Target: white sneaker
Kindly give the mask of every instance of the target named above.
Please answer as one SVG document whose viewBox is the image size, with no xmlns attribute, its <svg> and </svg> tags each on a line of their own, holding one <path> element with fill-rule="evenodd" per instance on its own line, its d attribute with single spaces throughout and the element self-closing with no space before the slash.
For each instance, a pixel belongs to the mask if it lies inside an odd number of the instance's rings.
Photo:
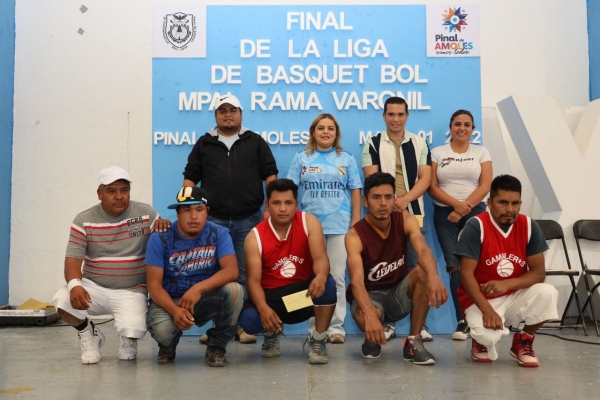
<svg viewBox="0 0 600 400">
<path fill-rule="evenodd" d="M 396 337 L 395 328 L 395 324 L 391 323 L 385 323 L 384 326 L 384 332 L 386 340 L 389 340 Z"/>
<path fill-rule="evenodd" d="M 460 320 L 455 331 L 452 335 L 452 339 L 455 340 L 467 340 L 470 336 L 470 329 L 467 323 L 463 318 L 462 320 Z"/>
<path fill-rule="evenodd" d="M 118 354 L 119 359 L 124 360 L 135 360 L 137 355 L 137 339 L 124 337 L 119 335 L 120 341 L 119 349 Z"/>
<path fill-rule="evenodd" d="M 420 333 L 421 337 L 423 342 L 429 342 L 433 341 L 433 337 L 432 336 L 428 331 L 428 329 L 426 325 L 424 325 L 423 328 Z"/>
<path fill-rule="evenodd" d="M 104 345 L 105 337 L 103 333 L 91 323 L 89 323 L 88 328 L 83 331 L 78 332 L 78 337 L 82 353 L 81 358 L 81 362 L 84 364 L 93 364 L 97 363 L 101 360 L 100 347 Z"/>
</svg>

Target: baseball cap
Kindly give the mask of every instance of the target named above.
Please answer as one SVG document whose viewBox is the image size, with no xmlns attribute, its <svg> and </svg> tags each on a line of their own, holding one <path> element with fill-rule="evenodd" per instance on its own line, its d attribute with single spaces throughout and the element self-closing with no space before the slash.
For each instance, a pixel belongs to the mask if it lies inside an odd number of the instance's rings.
<svg viewBox="0 0 600 400">
<path fill-rule="evenodd" d="M 117 166 L 113 166 L 102 170 L 101 169 L 98 181 L 98 185 L 107 185 L 112 183 L 118 180 L 125 180 L 131 183 L 130 177 L 127 171 Z"/>
<path fill-rule="evenodd" d="M 242 109 L 240 102 L 236 96 L 229 94 L 227 94 L 216 98 L 214 108 L 215 110 L 219 108 L 221 105 L 225 104 L 229 104 L 237 108 Z"/>
<path fill-rule="evenodd" d="M 208 205 L 208 196 L 207 192 L 203 188 L 197 187 L 191 187 L 182 187 L 177 194 L 176 198 L 177 202 L 168 206 L 167 209 L 174 209 L 182 205 L 204 204 Z"/>
</svg>

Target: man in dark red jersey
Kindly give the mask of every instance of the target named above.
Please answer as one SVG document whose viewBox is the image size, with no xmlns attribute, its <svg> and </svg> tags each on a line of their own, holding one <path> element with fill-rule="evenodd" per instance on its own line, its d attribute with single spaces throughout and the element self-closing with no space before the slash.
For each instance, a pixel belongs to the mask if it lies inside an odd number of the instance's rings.
<svg viewBox="0 0 600 400">
<path fill-rule="evenodd" d="M 345 240 L 348 256 L 347 260 L 351 284 L 347 291 L 347 298 L 351 305 L 351 312 L 359 328 L 365 332 L 365 340 L 362 346 L 362 355 L 366 358 L 379 358 L 381 350 L 381 345 L 387 343 L 382 323 L 399 321 L 411 313 L 411 323 L 409 337 L 405 340 L 403 355 L 404 359 L 420 365 L 430 365 L 435 363 L 435 358 L 425 349 L 419 332 L 423 326 L 430 306 L 438 308 L 447 301 L 447 292 L 438 275 L 435 260 L 422 235 L 416 217 L 406 212 L 394 211 L 394 200 L 395 178 L 387 173 L 377 172 L 365 179 L 363 205 L 369 209 L 367 215 L 350 229 Z M 418 256 L 418 265 L 409 274 L 407 266 L 407 240 L 411 242 Z"/>
<path fill-rule="evenodd" d="M 544 252 L 548 247 L 539 227 L 533 219 L 519 213 L 521 204 L 521 184 L 518 179 L 509 175 L 500 175 L 492 181 L 487 211 L 469 220 L 460 234 L 455 254 L 460 257 L 461 284 L 458 289 L 461 306 L 471 330 L 472 341 L 471 358 L 477 362 L 490 362 L 499 358 L 495 346 L 501 337 L 510 334 L 505 324 L 516 326 L 523 320 L 526 324 L 522 332 L 515 333 L 510 354 L 517 359 L 520 366 L 529 367 L 539 367 L 539 361 L 532 348 L 535 333 L 545 321 L 557 318 L 557 290 L 544 282 L 545 274 Z"/>
<path fill-rule="evenodd" d="M 243 329 L 250 334 L 265 332 L 261 355 L 267 359 L 280 356 L 279 335 L 283 329 L 283 323 L 293 324 L 305 321 L 314 316 L 317 325 L 310 339 L 309 364 L 324 364 L 329 362 L 326 348 L 327 330 L 334 312 L 337 299 L 335 281 L 331 275 L 321 225 L 316 217 L 305 212 L 297 211 L 298 202 L 297 197 L 299 187 L 290 179 L 276 179 L 267 185 L 267 207 L 271 217 L 256 226 L 248 235 L 245 242 L 245 251 L 247 271 L 247 285 L 249 297 L 239 318 L 239 322 Z M 307 290 L 306 297 L 310 296 L 314 305 L 289 312 L 285 306 L 282 297 Z"/>
</svg>

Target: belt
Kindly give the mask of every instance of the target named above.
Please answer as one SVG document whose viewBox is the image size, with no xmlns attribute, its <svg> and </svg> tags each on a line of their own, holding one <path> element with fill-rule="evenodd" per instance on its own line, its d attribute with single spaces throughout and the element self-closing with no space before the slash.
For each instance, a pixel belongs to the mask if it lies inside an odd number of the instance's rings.
<svg viewBox="0 0 600 400">
<path fill-rule="evenodd" d="M 446 268 L 446 272 L 450 273 L 452 272 L 456 272 L 460 271 L 460 266 L 447 266 Z"/>
</svg>

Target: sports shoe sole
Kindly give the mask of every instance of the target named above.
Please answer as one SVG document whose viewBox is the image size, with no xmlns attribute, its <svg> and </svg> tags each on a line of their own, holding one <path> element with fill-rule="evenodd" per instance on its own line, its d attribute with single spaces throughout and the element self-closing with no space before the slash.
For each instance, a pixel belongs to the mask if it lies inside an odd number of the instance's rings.
<svg viewBox="0 0 600 400">
<path fill-rule="evenodd" d="M 362 354 L 362 357 L 368 359 L 375 359 L 380 358 L 380 354 L 376 356 L 370 355 L 368 355 Z"/>
<path fill-rule="evenodd" d="M 137 356 L 137 353 L 136 355 L 126 356 L 119 354 L 118 357 L 119 360 L 128 361 L 132 361 L 136 360 Z"/>
<path fill-rule="evenodd" d="M 174 363 L 175 358 L 175 354 L 173 357 L 168 357 L 160 359 L 157 359 L 157 364 L 159 364 L 161 365 Z"/>
<path fill-rule="evenodd" d="M 414 359 L 412 358 L 405 358 L 403 355 L 403 360 L 407 362 L 411 362 L 416 365 L 432 365 L 436 363 L 435 359 L 430 359 L 425 361 L 419 362 L 414 361 Z"/>
<path fill-rule="evenodd" d="M 211 367 L 225 367 L 227 363 L 226 362 L 212 362 L 206 361 L 206 364 Z"/>
<path fill-rule="evenodd" d="M 483 363 L 489 363 L 493 361 L 489 358 L 479 358 L 475 357 L 471 352 L 470 355 L 470 356 L 473 361 Z"/>
<path fill-rule="evenodd" d="M 262 353 L 261 351 L 261 357 L 264 358 L 276 358 L 280 356 L 280 352 L 274 353 Z"/>
<path fill-rule="evenodd" d="M 225 367 L 227 363 L 226 359 L 225 359 L 222 361 L 210 361 L 207 359 L 205 359 L 205 362 L 208 366 L 213 367 Z"/>
<path fill-rule="evenodd" d="M 514 353 L 512 349 L 509 352 L 511 356 L 517 359 L 519 366 L 525 367 L 529 367 L 531 368 L 535 367 L 539 367 L 539 362 L 527 362 L 521 361 L 518 357 L 518 355 Z"/>
<path fill-rule="evenodd" d="M 414 361 L 415 360 L 411 358 L 407 358 L 403 357 L 403 360 L 407 362 L 411 362 L 416 365 L 434 365 L 436 361 L 434 360 L 436 359 L 430 359 L 422 362 L 418 362 Z"/>
<path fill-rule="evenodd" d="M 413 360 L 413 364 L 418 365 L 434 365 L 436 361 L 433 359 L 428 360 L 423 362 L 417 362 Z"/>
<path fill-rule="evenodd" d="M 453 340 L 462 341 L 466 340 L 471 337 L 469 333 L 459 332 L 455 332 L 452 334 L 452 338 Z"/>
<path fill-rule="evenodd" d="M 326 356 L 317 356 L 311 357 L 309 354 L 309 358 L 308 363 L 314 365 L 324 364 L 328 364 L 329 362 L 329 358 Z"/>
</svg>

